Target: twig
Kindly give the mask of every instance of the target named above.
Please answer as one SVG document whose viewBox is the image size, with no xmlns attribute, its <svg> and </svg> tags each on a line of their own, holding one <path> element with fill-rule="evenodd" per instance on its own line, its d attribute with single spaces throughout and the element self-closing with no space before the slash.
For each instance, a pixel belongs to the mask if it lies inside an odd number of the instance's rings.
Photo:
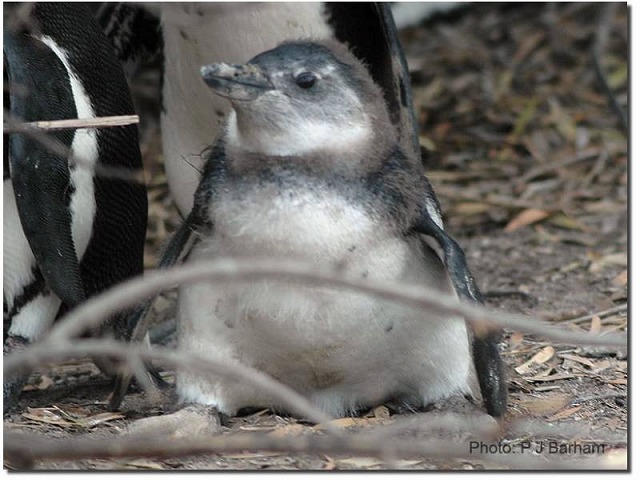
<svg viewBox="0 0 640 480">
<path fill-rule="evenodd" d="M 627 303 L 604 310 L 575 318 L 561 320 L 561 322 L 566 323 L 579 323 L 584 321 L 591 320 L 595 316 L 601 317 L 605 317 L 620 312 L 627 311 Z"/>
<path fill-rule="evenodd" d="M 494 194 L 488 194 L 485 196 L 465 192 L 469 189 L 461 187 L 454 187 L 447 185 L 438 185 L 438 196 L 454 198 L 458 202 L 465 201 L 476 202 L 501 207 L 511 210 L 526 209 L 530 208 L 551 211 L 549 205 L 541 202 L 534 202 L 504 195 Z"/>
<path fill-rule="evenodd" d="M 64 145 L 56 139 L 50 136 L 47 131 L 38 128 L 30 127 L 25 127 L 26 123 L 12 117 L 5 109 L 4 114 L 4 129 L 11 129 L 21 134 L 27 136 L 38 143 L 47 150 L 54 155 L 67 160 L 70 163 L 81 167 L 94 169 L 95 174 L 103 177 L 122 180 L 130 182 L 144 184 L 144 177 L 142 170 L 122 167 L 106 166 L 98 164 L 95 165 L 91 162 L 82 157 L 75 155 Z"/>
<path fill-rule="evenodd" d="M 627 398 L 627 390 L 618 392 L 611 393 L 607 393 L 575 398 L 571 403 L 572 405 L 575 404 L 588 402 L 594 400 L 601 400 L 613 398 Z"/>
<path fill-rule="evenodd" d="M 596 148 L 592 148 L 581 152 L 567 159 L 562 158 L 554 161 L 547 161 L 545 164 L 531 168 L 521 176 L 518 180 L 524 184 L 535 178 L 545 174 L 551 172 L 564 168 L 583 161 L 591 160 L 601 154 L 600 150 Z"/>
<path fill-rule="evenodd" d="M 75 119 L 58 120 L 15 123 L 9 125 L 5 124 L 3 128 L 3 134 L 20 133 L 34 129 L 48 131 L 53 131 L 77 129 L 100 128 L 105 128 L 135 124 L 139 123 L 139 115 L 121 115 L 119 116 L 111 116 Z"/>
<path fill-rule="evenodd" d="M 242 434 L 188 439 L 180 442 L 169 441 L 165 438 L 136 437 L 132 436 L 119 437 L 117 441 L 108 442 L 89 439 L 79 439 L 60 441 L 43 440 L 41 436 L 4 432 L 4 449 L 5 459 L 15 457 L 21 460 L 36 459 L 67 460 L 83 458 L 106 458 L 139 457 L 169 458 L 190 455 L 259 450 L 318 454 L 325 453 L 343 453 L 348 452 L 353 454 L 376 455 L 387 458 L 391 456 L 396 457 L 401 450 L 404 455 L 416 455 L 434 458 L 467 455 L 468 445 L 453 445 L 449 442 L 439 441 L 406 441 L 382 442 L 377 438 L 362 435 L 356 438 L 342 439 L 335 437 L 313 436 L 275 437 L 262 434 Z"/>
<path fill-rule="evenodd" d="M 87 301 L 71 312 L 54 328 L 45 340 L 54 343 L 78 335 L 86 328 L 97 326 L 106 318 L 120 310 L 131 306 L 167 288 L 200 281 L 221 282 L 267 280 L 294 280 L 301 283 L 343 288 L 375 295 L 381 298 L 398 302 L 429 312 L 441 312 L 463 316 L 469 323 L 484 326 L 500 326 L 543 336 L 551 340 L 565 343 L 627 347 L 627 335 L 598 335 L 561 329 L 524 315 L 510 314 L 464 302 L 453 296 L 421 286 L 348 278 L 333 271 L 321 271 L 307 264 L 285 259 L 243 259 L 221 258 L 216 260 L 153 272 L 123 283 Z"/>
<path fill-rule="evenodd" d="M 117 441 L 106 441 L 102 439 L 83 438 L 63 440 L 45 440 L 39 435 L 4 432 L 4 455 L 10 462 L 13 457 L 22 462 L 45 459 L 54 460 L 72 460 L 84 458 L 116 458 L 139 457 L 170 458 L 202 454 L 218 454 L 258 450 L 287 453 L 372 455 L 388 461 L 399 457 L 428 458 L 467 458 L 486 461 L 492 464 L 522 469 L 582 469 L 627 468 L 622 465 L 610 465 L 606 457 L 597 457 L 568 460 L 560 458 L 552 460 L 538 455 L 524 453 L 520 455 L 506 454 L 489 454 L 473 451 L 471 441 L 456 442 L 449 440 L 427 440 L 395 438 L 391 439 L 369 434 L 350 435 L 342 437 L 313 435 L 289 437 L 275 437 L 262 434 L 243 434 L 193 438 L 182 441 L 171 441 L 165 437 L 133 436 L 118 437 Z"/>
<path fill-rule="evenodd" d="M 39 435 L 4 432 L 4 449 L 5 459 L 17 458 L 23 461 L 46 459 L 55 460 L 73 460 L 83 458 L 113 458 L 142 457 L 165 458 L 203 454 L 219 454 L 259 450 L 272 452 L 318 454 L 347 454 L 379 457 L 387 461 L 397 458 L 469 458 L 491 464 L 522 469 L 599 469 L 626 468 L 626 465 L 611 465 L 606 457 L 599 456 L 569 460 L 560 458 L 553 460 L 537 455 L 524 453 L 520 455 L 489 454 L 472 451 L 471 440 L 456 442 L 449 440 L 426 440 L 398 438 L 391 439 L 369 434 L 352 435 L 343 437 L 313 435 L 289 437 L 275 437 L 262 434 L 242 434 L 192 438 L 176 441 L 166 437 L 120 436 L 117 441 L 107 442 L 102 439 L 84 438 L 60 440 L 45 440 Z"/>
</svg>

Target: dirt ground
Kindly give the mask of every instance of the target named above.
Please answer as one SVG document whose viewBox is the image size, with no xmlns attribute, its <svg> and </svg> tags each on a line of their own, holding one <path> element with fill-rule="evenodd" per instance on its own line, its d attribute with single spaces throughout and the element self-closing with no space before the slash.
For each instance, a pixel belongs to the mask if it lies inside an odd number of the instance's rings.
<svg viewBox="0 0 640 480">
<path fill-rule="evenodd" d="M 627 331 L 627 126 L 615 109 L 627 112 L 628 84 L 628 10 L 624 4 L 473 4 L 401 32 L 410 67 L 428 174 L 440 199 L 450 233 L 462 244 L 475 277 L 489 304 L 504 310 L 525 313 L 567 328 L 600 334 Z M 627 353 L 621 350 L 559 344 L 521 332 L 506 331 L 502 347 L 509 378 L 509 410 L 501 423 L 500 444 L 515 448 L 532 443 L 547 448 L 538 458 L 557 463 L 597 459 L 610 468 L 626 467 L 627 437 Z M 24 431 L 59 439 L 84 435 L 114 443 L 134 420 L 167 412 L 170 406 L 151 402 L 142 392 L 129 394 L 120 413 L 106 414 L 105 403 L 110 384 L 91 363 L 79 360 L 33 374 L 17 410 L 4 418 L 5 432 Z M 34 469 L 161 470 L 169 469 L 244 470 L 409 470 L 518 468 L 513 456 L 497 455 L 491 459 L 407 457 L 393 461 L 347 454 L 283 454 L 258 450 L 167 459 L 134 457 L 130 458 L 35 462 Z M 151 176 L 148 266 L 152 266 L 160 246 L 179 221 L 170 203 L 161 167 L 153 100 L 157 77 L 152 70 L 134 86 L 143 112 L 143 153 Z M 403 438 L 426 439 L 437 435 L 428 422 L 447 413 L 486 417 L 479 408 L 459 398 L 422 413 L 395 415 L 383 406 L 355 419 L 338 419 L 334 424 L 351 432 L 364 432 L 415 418 L 418 426 L 401 433 Z M 254 432 L 307 436 L 325 434 L 319 427 L 263 411 L 230 420 L 221 435 Z M 583 450 L 561 453 L 548 450 L 554 440 L 559 445 L 580 445 Z M 170 295 L 156 310 L 171 316 Z M 465 436 L 460 430 L 446 433 L 458 441 Z M 603 446 L 596 453 L 586 451 L 586 446 Z"/>
</svg>

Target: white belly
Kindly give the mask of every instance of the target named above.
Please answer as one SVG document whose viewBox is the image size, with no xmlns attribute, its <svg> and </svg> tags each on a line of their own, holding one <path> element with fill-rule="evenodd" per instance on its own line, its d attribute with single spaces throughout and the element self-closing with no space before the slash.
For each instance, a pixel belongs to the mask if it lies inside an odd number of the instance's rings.
<svg viewBox="0 0 640 480">
<path fill-rule="evenodd" d="M 212 144 L 217 136 L 229 110 L 229 102 L 211 92 L 200 77 L 200 67 L 214 62 L 245 63 L 254 56 L 269 49 L 286 40 L 305 38 L 328 38 L 330 32 L 323 19 L 323 7 L 321 3 L 265 3 L 166 3 L 162 5 L 162 19 L 165 50 L 165 77 L 163 91 L 162 137 L 166 171 L 173 197 L 183 215 L 187 215 L 191 208 L 202 164 L 201 152 Z"/>
<path fill-rule="evenodd" d="M 18 297 L 23 294 L 25 288 L 35 280 L 34 272 L 36 261 L 21 226 L 11 180 L 7 179 L 3 183 L 3 299 L 7 312 L 11 312 Z M 20 336 L 31 341 L 36 340 L 48 329 L 53 322 L 61 303 L 58 297 L 49 291 L 38 293 L 11 318 L 11 325 L 8 333 L 13 336 Z"/>
<path fill-rule="evenodd" d="M 329 414 L 340 415 L 391 399 L 420 406 L 455 393 L 469 391 L 470 356 L 466 325 L 461 318 L 430 315 L 346 290 L 302 286 L 293 281 L 282 283 L 263 281 L 258 283 L 221 285 L 203 284 L 183 288 L 180 293 L 179 310 L 180 346 L 190 352 L 227 361 L 238 361 L 263 371 L 312 398 L 317 405 Z M 338 267 L 347 274 L 372 279 L 425 284 L 449 292 L 451 287 L 438 258 L 431 252 L 424 252 L 419 238 L 403 239 L 374 221 L 360 209 L 329 193 L 322 198 L 298 193 L 293 199 L 285 193 L 270 198 L 264 191 L 244 202 L 219 203 L 215 216 L 216 232 L 212 238 L 203 240 L 193 251 L 190 261 L 229 255 L 260 256 L 271 258 L 295 258 L 323 268 Z M 279 406 L 278 402 L 249 386 L 215 377 L 204 378 L 188 372 L 178 372 L 178 392 L 183 400 L 214 405 L 224 413 L 233 414 L 243 406 Z"/>
</svg>

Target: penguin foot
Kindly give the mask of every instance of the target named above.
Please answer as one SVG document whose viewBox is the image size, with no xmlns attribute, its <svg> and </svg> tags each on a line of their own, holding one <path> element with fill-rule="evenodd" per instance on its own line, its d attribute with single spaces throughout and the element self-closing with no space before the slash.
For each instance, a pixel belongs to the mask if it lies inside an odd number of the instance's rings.
<svg viewBox="0 0 640 480">
<path fill-rule="evenodd" d="M 3 414 L 5 414 L 12 410 L 16 407 L 23 388 L 28 378 L 28 374 L 22 374 L 15 376 L 5 377 L 3 381 Z M 19 336 L 8 336 L 5 341 L 3 347 L 3 356 L 18 352 L 22 350 L 28 346 L 29 342 L 27 339 Z"/>
<path fill-rule="evenodd" d="M 136 421 L 129 425 L 126 434 L 131 435 L 158 436 L 168 436 L 174 439 L 187 438 L 191 438 L 195 436 L 200 436 L 215 435 L 221 433 L 223 420 L 219 412 L 215 407 L 198 404 L 191 404 L 173 413 L 159 416 L 144 418 Z"/>
<path fill-rule="evenodd" d="M 429 403 L 422 405 L 417 405 L 404 402 L 401 400 L 395 400 L 389 401 L 384 404 L 389 410 L 392 415 L 402 415 L 419 413 L 442 412 L 465 414 L 477 413 L 482 411 L 477 399 L 468 393 L 464 395 L 456 395 L 434 402 Z"/>
</svg>

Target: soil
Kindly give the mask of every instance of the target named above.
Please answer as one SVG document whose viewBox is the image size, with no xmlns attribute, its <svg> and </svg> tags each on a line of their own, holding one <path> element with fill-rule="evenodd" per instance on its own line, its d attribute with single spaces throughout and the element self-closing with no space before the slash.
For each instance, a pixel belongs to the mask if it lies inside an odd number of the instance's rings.
<svg viewBox="0 0 640 480">
<path fill-rule="evenodd" d="M 564 327 L 598 334 L 627 331 L 627 131 L 611 100 L 626 113 L 628 92 L 628 8 L 623 4 L 571 4 L 472 4 L 463 7 L 401 32 L 414 82 L 414 99 L 419 119 L 427 171 L 442 204 L 449 232 L 459 241 L 488 304 L 506 311 L 522 312 Z M 538 458 L 577 468 L 573 460 L 600 461 L 603 468 L 627 468 L 627 350 L 558 344 L 525 332 L 505 331 L 502 351 L 509 379 L 509 407 L 496 442 L 514 448 L 531 443 L 548 447 L 553 440 L 563 445 L 603 445 L 598 453 L 572 452 L 554 456 L 548 449 Z M 105 402 L 111 385 L 90 362 L 80 359 L 34 372 L 15 412 L 4 416 L 4 431 L 25 431 L 56 439 L 85 436 L 114 443 L 133 421 L 171 411 L 168 402 L 157 402 L 139 391 L 129 394 L 119 415 L 106 414 Z M 357 470 L 402 469 L 413 470 L 518 468 L 513 456 L 497 455 L 492 459 L 407 457 L 387 460 L 348 454 L 283 454 L 261 451 L 168 458 L 83 459 L 17 465 L 5 458 L 5 468 L 127 470 L 203 469 L 208 470 Z M 157 70 L 150 69 L 133 85 L 143 116 L 143 152 L 150 176 L 150 219 L 147 266 L 151 267 L 167 236 L 180 222 L 169 199 L 157 139 Z M 395 414 L 382 406 L 353 420 L 338 419 L 334 424 L 351 432 L 364 432 L 414 418 L 425 424 L 446 413 L 484 417 L 482 409 L 459 398 L 422 413 Z M 325 434 L 308 423 L 262 411 L 231 419 L 221 430 L 222 436 L 245 432 L 277 432 L 300 436 Z M 405 430 L 403 438 L 431 438 L 436 434 L 428 428 Z M 168 295 L 156 309 L 156 314 L 171 319 L 172 296 Z M 523 468 L 544 468 L 544 461 L 531 467 L 522 456 Z M 600 67 L 609 95 L 597 71 Z"/>
</svg>

